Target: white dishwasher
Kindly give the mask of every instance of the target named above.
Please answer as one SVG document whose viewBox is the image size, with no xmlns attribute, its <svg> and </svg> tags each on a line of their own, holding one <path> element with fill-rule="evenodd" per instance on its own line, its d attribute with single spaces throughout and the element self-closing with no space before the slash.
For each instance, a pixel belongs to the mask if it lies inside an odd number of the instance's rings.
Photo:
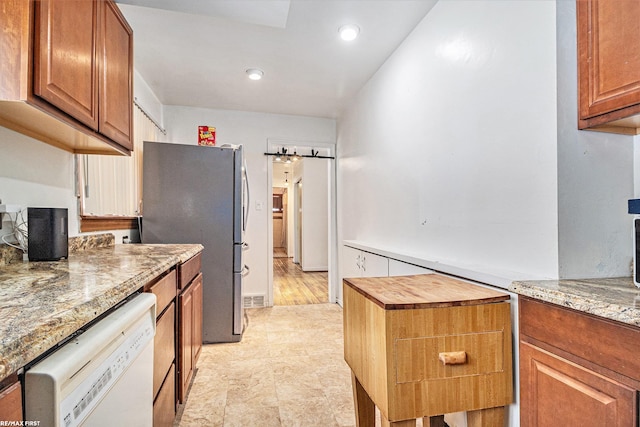
<svg viewBox="0 0 640 427">
<path fill-rule="evenodd" d="M 118 308 L 27 370 L 25 374 L 25 420 L 38 421 L 41 427 L 71 427 L 80 426 L 93 427 L 134 425 L 138 427 L 151 427 L 153 423 L 153 343 L 155 332 L 155 310 L 156 296 L 150 293 L 143 293 L 135 296 Z"/>
</svg>

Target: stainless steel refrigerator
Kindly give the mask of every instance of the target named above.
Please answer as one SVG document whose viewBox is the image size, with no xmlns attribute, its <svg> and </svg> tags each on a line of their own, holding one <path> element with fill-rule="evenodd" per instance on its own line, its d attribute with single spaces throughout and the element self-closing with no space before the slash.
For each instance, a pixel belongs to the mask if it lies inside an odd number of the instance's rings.
<svg viewBox="0 0 640 427">
<path fill-rule="evenodd" d="M 249 247 L 244 241 L 248 210 L 248 185 L 244 165 L 242 146 L 217 147 L 151 142 L 144 142 L 143 153 L 143 216 L 141 236 L 142 243 L 200 243 L 205 247 L 202 256 L 203 288 L 203 342 L 208 343 L 241 341 L 243 329 L 242 282 L 249 269 L 243 262 L 243 251 Z"/>
</svg>

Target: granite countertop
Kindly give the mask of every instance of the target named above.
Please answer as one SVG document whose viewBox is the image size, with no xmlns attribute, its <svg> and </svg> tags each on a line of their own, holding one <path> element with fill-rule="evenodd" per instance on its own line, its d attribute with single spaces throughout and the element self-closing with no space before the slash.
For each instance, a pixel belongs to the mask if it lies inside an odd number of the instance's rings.
<svg viewBox="0 0 640 427">
<path fill-rule="evenodd" d="M 77 254 L 70 254 L 69 259 L 55 262 L 19 262 L 0 267 L 0 381 L 27 364 L 136 291 L 170 267 L 187 260 L 204 248 L 198 244 L 173 244 L 169 245 L 129 244 L 87 250 Z"/>
<path fill-rule="evenodd" d="M 621 278 L 587 279 L 528 281 L 519 281 L 513 282 L 509 289 L 518 294 L 605 318 L 635 326 L 640 326 L 640 289 L 635 287 L 630 276 Z"/>
</svg>

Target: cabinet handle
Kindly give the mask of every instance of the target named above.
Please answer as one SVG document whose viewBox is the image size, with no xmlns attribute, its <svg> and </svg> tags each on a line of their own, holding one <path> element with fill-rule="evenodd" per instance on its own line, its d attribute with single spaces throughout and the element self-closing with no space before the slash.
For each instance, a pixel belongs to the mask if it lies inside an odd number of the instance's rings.
<svg viewBox="0 0 640 427">
<path fill-rule="evenodd" d="M 455 351 L 453 352 L 443 352 L 439 353 L 439 360 L 445 365 L 456 365 L 465 364 L 467 361 L 466 351 Z"/>
</svg>

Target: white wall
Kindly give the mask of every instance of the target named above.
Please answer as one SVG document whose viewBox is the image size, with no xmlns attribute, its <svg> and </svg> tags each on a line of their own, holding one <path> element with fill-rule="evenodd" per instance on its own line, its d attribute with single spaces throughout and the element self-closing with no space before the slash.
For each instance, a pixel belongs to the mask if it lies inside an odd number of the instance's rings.
<svg viewBox="0 0 640 427">
<path fill-rule="evenodd" d="M 251 188 L 251 199 L 250 214 L 246 238 L 251 248 L 245 253 L 247 265 L 251 267 L 251 272 L 246 278 L 244 292 L 250 295 L 262 294 L 268 296 L 268 277 L 271 267 L 268 263 L 268 256 L 271 251 L 268 241 L 268 223 L 271 219 L 271 213 L 268 209 L 269 203 L 269 182 L 267 162 L 272 159 L 264 154 L 267 150 L 267 138 L 280 138 L 288 140 L 335 142 L 335 120 L 328 119 L 246 112 L 174 106 L 164 106 L 164 124 L 168 130 L 167 142 L 197 144 L 197 125 L 216 126 L 218 146 L 225 143 L 244 145 Z"/>
<path fill-rule="evenodd" d="M 73 237 L 82 234 L 97 234 L 95 233 L 80 233 L 79 226 L 78 206 L 75 194 L 75 167 L 73 154 L 2 127 L 0 127 L 0 198 L 3 203 L 19 205 L 23 209 L 30 207 L 56 207 L 68 209 L 69 236 Z M 121 243 L 124 236 L 128 236 L 135 242 L 138 238 L 137 230 L 114 230 L 109 232 L 115 235 L 115 243 Z M 5 214 L 0 235 L 10 234 L 11 229 L 9 219 Z M 27 219 L 25 210 L 24 219 Z"/>
<path fill-rule="evenodd" d="M 69 235 L 74 236 L 80 234 L 75 193 L 74 156 L 70 153 L 5 128 L 0 127 L 0 197 L 2 203 L 18 205 L 24 209 L 28 207 L 55 207 L 68 209 Z M 0 235 L 8 234 L 10 227 L 6 215 Z M 27 220 L 25 211 L 23 219 Z"/>
<path fill-rule="evenodd" d="M 512 271 L 521 276 L 558 277 L 556 92 L 555 3 L 536 1 L 440 1 L 362 90 L 338 123 L 338 178 L 339 240 L 358 240 L 432 260 L 484 271 Z"/>
</svg>

